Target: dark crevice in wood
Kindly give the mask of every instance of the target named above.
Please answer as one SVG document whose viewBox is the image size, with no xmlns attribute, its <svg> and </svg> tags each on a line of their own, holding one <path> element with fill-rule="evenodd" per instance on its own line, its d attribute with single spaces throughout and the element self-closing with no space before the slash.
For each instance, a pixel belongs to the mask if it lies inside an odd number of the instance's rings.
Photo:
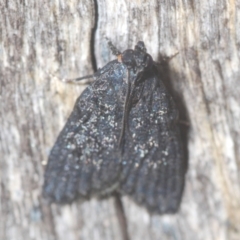
<svg viewBox="0 0 240 240">
<path fill-rule="evenodd" d="M 97 66 L 95 52 L 95 37 L 97 29 L 98 23 L 98 7 L 97 0 L 92 1 L 94 2 L 94 23 L 91 33 L 90 51 L 92 64 L 92 67 L 95 73 L 97 70 Z"/>
<path fill-rule="evenodd" d="M 115 206 L 117 214 L 117 216 L 119 223 L 122 234 L 122 239 L 125 240 L 130 240 L 129 234 L 128 231 L 127 222 L 125 213 L 121 198 L 118 192 L 114 194 L 115 202 Z"/>
</svg>

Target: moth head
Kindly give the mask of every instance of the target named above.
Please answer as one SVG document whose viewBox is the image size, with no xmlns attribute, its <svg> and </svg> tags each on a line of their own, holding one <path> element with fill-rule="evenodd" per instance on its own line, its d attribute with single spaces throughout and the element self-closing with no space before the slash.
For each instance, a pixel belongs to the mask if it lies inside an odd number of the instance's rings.
<svg viewBox="0 0 240 240">
<path fill-rule="evenodd" d="M 120 61 L 127 66 L 128 69 L 133 69 L 134 72 L 138 72 L 139 73 L 144 71 L 152 67 L 153 63 L 152 57 L 146 51 L 146 49 L 144 43 L 145 42 L 139 41 L 135 47 L 135 49 L 134 50 L 130 49 L 125 50 L 122 54 L 118 56 L 118 60 Z"/>
</svg>

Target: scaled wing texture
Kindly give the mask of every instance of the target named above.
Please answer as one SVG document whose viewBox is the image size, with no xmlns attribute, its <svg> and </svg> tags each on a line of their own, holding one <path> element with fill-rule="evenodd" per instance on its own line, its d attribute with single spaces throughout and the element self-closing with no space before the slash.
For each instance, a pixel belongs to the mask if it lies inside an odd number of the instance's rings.
<svg viewBox="0 0 240 240">
<path fill-rule="evenodd" d="M 150 212 L 163 213 L 172 213 L 176 212 L 180 204 L 184 183 L 185 170 L 183 160 L 183 154 L 178 126 L 178 112 L 172 98 L 162 83 L 155 64 L 140 71 L 138 67 L 130 68 L 134 65 L 124 64 L 125 58 L 121 61 L 115 60 L 96 72 L 94 82 L 88 86 L 75 103 L 74 109 L 51 151 L 45 173 L 45 178 L 43 190 L 43 195 L 51 201 L 59 203 L 70 203 L 77 197 L 84 199 L 95 195 L 99 196 L 116 191 L 129 196 L 137 203 L 147 208 Z M 124 104 L 128 90 L 130 88 L 128 108 Z M 122 147 L 119 147 L 119 140 L 122 136 Z"/>
</svg>

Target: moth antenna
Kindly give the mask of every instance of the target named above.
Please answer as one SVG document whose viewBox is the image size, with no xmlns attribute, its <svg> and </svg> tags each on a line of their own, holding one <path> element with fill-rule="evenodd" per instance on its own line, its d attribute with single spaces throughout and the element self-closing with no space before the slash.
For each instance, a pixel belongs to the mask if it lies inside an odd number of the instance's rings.
<svg viewBox="0 0 240 240">
<path fill-rule="evenodd" d="M 108 40 L 108 45 L 113 55 L 118 56 L 122 53 L 113 45 L 113 43 L 106 37 L 107 42 Z"/>
</svg>

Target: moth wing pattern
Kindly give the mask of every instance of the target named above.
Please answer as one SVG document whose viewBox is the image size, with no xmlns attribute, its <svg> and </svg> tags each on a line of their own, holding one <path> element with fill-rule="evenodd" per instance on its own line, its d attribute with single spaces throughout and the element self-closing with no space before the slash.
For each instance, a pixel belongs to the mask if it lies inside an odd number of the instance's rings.
<svg viewBox="0 0 240 240">
<path fill-rule="evenodd" d="M 132 109 L 129 116 L 129 134 L 126 135 L 125 155 L 122 182 L 120 188 L 121 192 L 131 196 L 135 202 L 146 207 L 151 212 L 156 212 L 161 214 L 166 213 L 173 213 L 177 211 L 180 203 L 184 184 L 185 167 L 184 163 L 183 154 L 178 126 L 178 111 L 172 98 L 166 90 L 155 69 L 155 74 L 148 75 L 144 81 L 143 93 L 138 102 Z"/>
<path fill-rule="evenodd" d="M 157 68 L 150 55 L 146 53 L 146 49 L 143 42 L 138 42 L 134 50 L 127 50 L 118 56 L 118 60 L 114 60 L 95 73 L 95 81 L 89 86 L 85 90 L 77 100 L 72 113 L 57 140 L 49 156 L 44 178 L 43 195 L 51 201 L 61 203 L 70 203 L 77 197 L 85 199 L 94 195 L 98 196 L 116 191 L 129 196 L 138 204 L 146 207 L 150 212 L 165 213 L 173 213 L 177 211 L 180 203 L 184 185 L 184 179 L 186 171 L 178 124 L 178 111 L 174 102 L 164 85 L 158 72 Z"/>
<path fill-rule="evenodd" d="M 122 83 L 123 79 L 124 67 L 116 61 L 112 61 L 96 73 L 96 81 L 86 88 L 76 102 L 73 111 L 58 138 L 50 154 L 45 172 L 43 191 L 43 196 L 53 202 L 64 203 L 68 203 L 72 201 L 77 197 L 87 198 L 93 195 L 98 195 L 110 192 L 116 188 L 120 174 L 121 161 L 118 151 L 116 151 L 121 128 L 121 120 L 122 104 L 119 99 L 121 96 Z"/>
</svg>

